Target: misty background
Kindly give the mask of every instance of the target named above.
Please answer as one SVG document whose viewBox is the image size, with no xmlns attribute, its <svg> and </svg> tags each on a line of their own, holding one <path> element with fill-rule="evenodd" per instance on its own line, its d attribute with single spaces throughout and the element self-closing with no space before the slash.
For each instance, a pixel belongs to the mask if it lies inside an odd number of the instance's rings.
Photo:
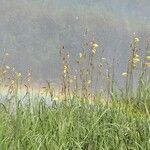
<svg viewBox="0 0 150 150">
<path fill-rule="evenodd" d="M 69 52 L 71 57 L 75 58 L 80 53 L 83 39 L 83 35 L 86 29 L 88 32 L 89 40 L 95 38 L 99 46 L 98 52 L 104 50 L 104 55 L 111 64 L 115 52 L 116 57 L 118 60 L 116 74 L 120 75 L 126 68 L 127 59 L 130 52 L 129 47 L 134 31 L 140 39 L 140 49 L 139 54 L 142 54 L 146 46 L 146 42 L 150 35 L 150 0 L 0 0 L 0 56 L 6 50 L 10 56 L 6 63 L 14 67 L 23 74 L 26 73 L 29 68 L 32 69 L 32 73 L 35 80 L 57 80 L 59 76 L 60 72 L 59 50 L 64 44 L 66 52 Z M 98 56 L 96 61 L 99 61 Z"/>
</svg>

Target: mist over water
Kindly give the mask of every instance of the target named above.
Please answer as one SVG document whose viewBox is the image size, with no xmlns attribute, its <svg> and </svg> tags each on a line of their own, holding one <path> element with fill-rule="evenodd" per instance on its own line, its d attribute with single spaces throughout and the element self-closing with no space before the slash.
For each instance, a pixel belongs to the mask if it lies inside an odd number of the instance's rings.
<svg viewBox="0 0 150 150">
<path fill-rule="evenodd" d="M 150 34 L 150 1 L 148 0 L 96 0 L 0 0 L 0 56 L 4 52 L 4 48 L 10 55 L 6 63 L 12 65 L 23 74 L 25 74 L 29 68 L 32 69 L 32 73 L 35 81 L 44 80 L 52 80 L 57 81 L 60 73 L 60 63 L 59 50 L 64 44 L 65 51 L 70 53 L 71 60 L 76 58 L 82 49 L 83 35 L 86 29 L 88 32 L 88 41 L 92 41 L 94 37 L 99 46 L 98 53 L 104 50 L 104 56 L 111 64 L 114 54 L 117 59 L 117 64 L 115 74 L 119 77 L 121 73 L 125 71 L 128 56 L 130 52 L 129 47 L 134 31 L 140 39 L 140 49 L 139 54 L 142 55 Z M 97 55 L 97 62 L 99 61 L 99 57 Z M 76 63 L 72 60 L 72 64 Z"/>
</svg>

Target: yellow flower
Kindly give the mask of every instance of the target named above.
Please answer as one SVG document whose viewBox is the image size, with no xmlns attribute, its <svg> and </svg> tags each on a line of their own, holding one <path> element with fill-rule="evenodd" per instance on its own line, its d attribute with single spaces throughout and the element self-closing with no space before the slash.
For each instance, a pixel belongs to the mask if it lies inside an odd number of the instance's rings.
<svg viewBox="0 0 150 150">
<path fill-rule="evenodd" d="M 28 78 L 27 81 L 30 82 L 31 80 L 31 78 Z"/>
<path fill-rule="evenodd" d="M 63 71 L 65 75 L 67 73 L 67 69 L 68 69 L 66 65 L 64 65 L 64 68 Z"/>
<path fill-rule="evenodd" d="M 136 56 L 134 57 L 139 58 L 139 55 L 137 54 L 134 55 Z"/>
<path fill-rule="evenodd" d="M 21 75 L 21 73 L 18 73 L 18 77 L 22 76 Z"/>
<path fill-rule="evenodd" d="M 150 62 L 146 62 L 145 65 L 146 66 L 149 68 L 150 66 Z"/>
<path fill-rule="evenodd" d="M 149 60 L 150 60 L 150 56 L 147 56 L 146 59 Z"/>
<path fill-rule="evenodd" d="M 96 48 L 93 48 L 92 51 L 95 55 L 96 52 Z"/>
<path fill-rule="evenodd" d="M 139 38 L 136 37 L 134 40 L 135 42 L 139 42 L 140 41 Z"/>
<path fill-rule="evenodd" d="M 65 75 L 67 71 L 66 70 L 62 71 L 64 72 Z"/>
<path fill-rule="evenodd" d="M 93 48 L 98 48 L 98 44 L 94 43 L 93 42 L 93 46 L 92 44 Z"/>
<path fill-rule="evenodd" d="M 139 55 L 138 54 L 134 54 L 133 59 L 133 64 L 132 64 L 134 68 L 136 68 L 137 62 L 141 61 L 140 60 Z"/>
<path fill-rule="evenodd" d="M 79 53 L 79 58 L 82 58 L 83 54 L 82 56 L 82 53 Z"/>
<path fill-rule="evenodd" d="M 133 61 L 135 63 L 139 62 L 141 60 L 138 58 L 134 58 Z"/>
<path fill-rule="evenodd" d="M 122 75 L 123 76 L 127 77 L 128 73 L 127 75 L 127 72 L 123 72 Z"/>
<path fill-rule="evenodd" d="M 67 66 L 65 64 L 64 69 L 65 70 L 67 70 Z"/>
<path fill-rule="evenodd" d="M 17 72 L 15 72 L 15 73 L 17 77 L 21 77 L 21 73 Z"/>
<path fill-rule="evenodd" d="M 88 80 L 88 84 L 91 84 L 91 80 Z"/>
<path fill-rule="evenodd" d="M 96 52 L 97 47 L 98 49 L 98 44 L 94 42 L 92 44 L 92 51 L 95 55 Z"/>
</svg>

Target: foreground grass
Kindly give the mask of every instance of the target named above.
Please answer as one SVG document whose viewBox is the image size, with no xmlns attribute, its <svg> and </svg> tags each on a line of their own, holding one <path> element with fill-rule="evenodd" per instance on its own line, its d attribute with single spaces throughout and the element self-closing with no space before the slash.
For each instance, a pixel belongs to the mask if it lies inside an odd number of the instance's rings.
<svg viewBox="0 0 150 150">
<path fill-rule="evenodd" d="M 21 105 L 21 104 L 17 106 L 16 111 L 10 112 L 8 108 L 8 104 L 3 105 L 1 102 L 0 117 L 1 122 L 0 125 L 0 149 L 3 150 L 7 149 L 12 150 L 48 150 L 96 150 L 100 149 L 111 150 L 127 150 L 131 149 L 150 150 L 150 116 L 146 113 L 134 108 L 133 104 L 129 104 L 114 102 L 110 105 L 106 105 L 99 103 L 94 105 L 90 105 L 85 103 L 79 104 L 78 100 L 74 99 L 68 103 L 66 102 L 62 102 L 57 104 L 53 103 L 49 108 L 43 100 L 36 100 L 37 102 L 32 106 L 27 105 L 29 104 Z"/>
</svg>

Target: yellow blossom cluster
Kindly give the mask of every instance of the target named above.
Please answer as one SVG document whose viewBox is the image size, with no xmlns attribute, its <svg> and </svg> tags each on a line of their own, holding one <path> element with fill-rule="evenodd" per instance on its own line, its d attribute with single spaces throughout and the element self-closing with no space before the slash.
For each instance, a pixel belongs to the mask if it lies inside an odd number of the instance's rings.
<svg viewBox="0 0 150 150">
<path fill-rule="evenodd" d="M 139 55 L 138 54 L 134 54 L 133 58 L 133 62 L 132 63 L 134 64 L 132 64 L 134 68 L 138 65 L 137 64 L 140 60 Z"/>
<path fill-rule="evenodd" d="M 146 66 L 149 68 L 150 68 L 150 50 L 148 51 L 147 52 L 147 53 L 145 65 Z"/>
<path fill-rule="evenodd" d="M 79 56 L 80 59 L 81 57 L 82 59 L 83 55 L 80 51 Z"/>
<path fill-rule="evenodd" d="M 128 73 L 126 72 L 124 72 L 123 71 L 122 76 L 127 77 L 128 75 Z"/>
<path fill-rule="evenodd" d="M 65 65 L 64 66 L 63 73 L 66 74 L 67 72 L 68 67 Z"/>
<path fill-rule="evenodd" d="M 16 76 L 16 77 L 20 78 L 21 77 L 21 73 L 19 72 L 15 72 Z"/>
<path fill-rule="evenodd" d="M 139 38 L 135 37 L 134 40 L 135 44 L 136 43 L 140 41 Z"/>
<path fill-rule="evenodd" d="M 91 47 L 92 49 L 93 54 L 95 54 L 98 47 L 98 44 L 94 42 L 93 42 Z"/>
</svg>

